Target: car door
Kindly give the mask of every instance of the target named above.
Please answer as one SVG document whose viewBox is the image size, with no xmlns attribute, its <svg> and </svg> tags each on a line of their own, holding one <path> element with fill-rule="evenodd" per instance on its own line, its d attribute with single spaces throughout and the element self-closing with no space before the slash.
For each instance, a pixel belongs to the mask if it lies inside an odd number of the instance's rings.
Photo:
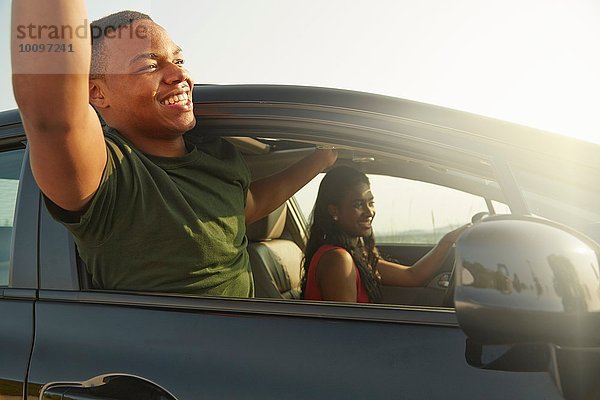
<svg viewBox="0 0 600 400">
<path fill-rule="evenodd" d="M 399 398 L 407 399 L 436 398 L 561 398 L 548 372 L 499 372 L 473 368 L 465 358 L 466 337 L 459 327 L 453 309 L 412 306 L 366 305 L 260 299 L 239 299 L 180 296 L 169 294 L 120 293 L 82 288 L 82 266 L 78 264 L 74 245 L 67 231 L 53 220 L 41 204 L 39 265 L 40 271 L 40 290 L 35 309 L 36 338 L 29 370 L 29 395 L 49 399 L 59 394 L 65 398 L 101 398 L 87 382 L 101 376 L 134 377 L 140 382 L 149 382 L 154 396 L 164 391 L 179 399 L 216 398 L 241 399 L 370 398 L 378 399 Z M 120 388 L 111 398 L 135 398 Z"/>
<path fill-rule="evenodd" d="M 465 336 L 458 326 L 453 310 L 415 307 L 399 307 L 272 300 L 188 297 L 164 294 L 119 293 L 77 289 L 78 284 L 67 278 L 66 269 L 77 267 L 55 256 L 41 264 L 42 287 L 36 307 L 36 339 L 29 372 L 30 395 L 50 399 L 56 390 L 79 390 L 76 398 L 95 398 L 91 388 L 80 388 L 82 383 L 100 375 L 134 376 L 168 392 L 178 399 L 218 398 L 239 399 L 372 398 L 443 398 L 447 397 L 500 399 L 517 397 L 532 398 L 561 398 L 547 372 L 515 373 L 499 373 L 473 368 L 465 360 Z M 48 250 L 69 247 L 67 232 L 46 217 L 41 218 L 43 235 L 40 250 L 42 257 L 50 257 Z M 45 277 L 51 270 L 54 276 L 51 283 L 46 283 Z M 111 398 L 134 398 L 121 393 Z"/>
</svg>

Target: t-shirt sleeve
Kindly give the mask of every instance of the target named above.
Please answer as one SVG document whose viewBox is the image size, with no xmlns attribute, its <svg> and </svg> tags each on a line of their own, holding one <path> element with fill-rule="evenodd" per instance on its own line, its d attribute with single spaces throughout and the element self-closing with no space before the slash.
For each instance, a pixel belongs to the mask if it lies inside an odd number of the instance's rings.
<svg viewBox="0 0 600 400">
<path fill-rule="evenodd" d="M 232 148 L 235 153 L 235 157 L 237 161 L 236 163 L 238 166 L 239 178 L 243 188 L 244 192 L 244 206 L 246 206 L 247 197 L 250 184 L 252 180 L 250 171 L 245 159 L 237 148 L 233 144 L 226 142 Z"/>
<path fill-rule="evenodd" d="M 234 152 L 235 156 L 238 174 L 242 186 L 244 191 L 244 208 L 246 205 L 247 197 L 249 188 L 251 181 L 251 174 L 247 164 L 244 158 L 238 149 L 234 145 L 229 142 L 223 141 L 232 148 L 232 152 Z"/>
</svg>

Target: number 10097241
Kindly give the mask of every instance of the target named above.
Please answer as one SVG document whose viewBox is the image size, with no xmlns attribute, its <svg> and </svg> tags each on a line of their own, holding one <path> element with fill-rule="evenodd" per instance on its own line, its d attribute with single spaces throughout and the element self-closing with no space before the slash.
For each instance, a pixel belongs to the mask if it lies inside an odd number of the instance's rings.
<svg viewBox="0 0 600 400">
<path fill-rule="evenodd" d="M 35 43 L 31 44 L 27 43 L 25 44 L 19 44 L 19 52 L 24 53 L 35 52 L 33 53 L 46 52 L 64 52 L 62 53 L 70 52 L 74 52 L 72 44 L 48 43 L 49 44 L 39 43 L 41 44 Z"/>
</svg>

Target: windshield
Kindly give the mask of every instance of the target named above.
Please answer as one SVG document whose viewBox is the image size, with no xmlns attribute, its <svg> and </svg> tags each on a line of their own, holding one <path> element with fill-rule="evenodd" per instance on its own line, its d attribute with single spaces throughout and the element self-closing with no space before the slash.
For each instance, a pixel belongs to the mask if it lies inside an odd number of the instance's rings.
<svg viewBox="0 0 600 400">
<path fill-rule="evenodd" d="M 556 171 L 543 174 L 535 164 L 523 164 L 514 169 L 514 174 L 532 214 L 556 221 L 572 227 L 591 236 L 596 236 L 589 233 L 596 230 L 596 224 L 600 223 L 600 191 L 594 181 L 594 177 L 591 172 L 586 172 L 585 169 Z M 597 241 L 600 237 L 594 237 Z"/>
</svg>

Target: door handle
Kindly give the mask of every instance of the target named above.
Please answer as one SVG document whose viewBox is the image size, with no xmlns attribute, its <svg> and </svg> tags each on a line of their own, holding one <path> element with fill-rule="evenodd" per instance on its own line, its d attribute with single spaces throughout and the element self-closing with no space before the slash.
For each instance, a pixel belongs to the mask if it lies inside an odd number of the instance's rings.
<svg viewBox="0 0 600 400">
<path fill-rule="evenodd" d="M 57 387 L 52 387 L 44 391 L 40 397 L 41 399 L 48 400 L 113 400 L 116 398 L 99 397 L 93 394 L 87 393 L 82 393 L 79 391 L 83 388 L 72 386 L 55 386 Z"/>
<path fill-rule="evenodd" d="M 128 374 L 118 374 L 114 373 L 100 375 L 85 381 L 77 382 L 56 382 L 45 384 L 40 393 L 39 400 L 178 400 L 170 392 L 155 383 L 144 378 Z"/>
</svg>

